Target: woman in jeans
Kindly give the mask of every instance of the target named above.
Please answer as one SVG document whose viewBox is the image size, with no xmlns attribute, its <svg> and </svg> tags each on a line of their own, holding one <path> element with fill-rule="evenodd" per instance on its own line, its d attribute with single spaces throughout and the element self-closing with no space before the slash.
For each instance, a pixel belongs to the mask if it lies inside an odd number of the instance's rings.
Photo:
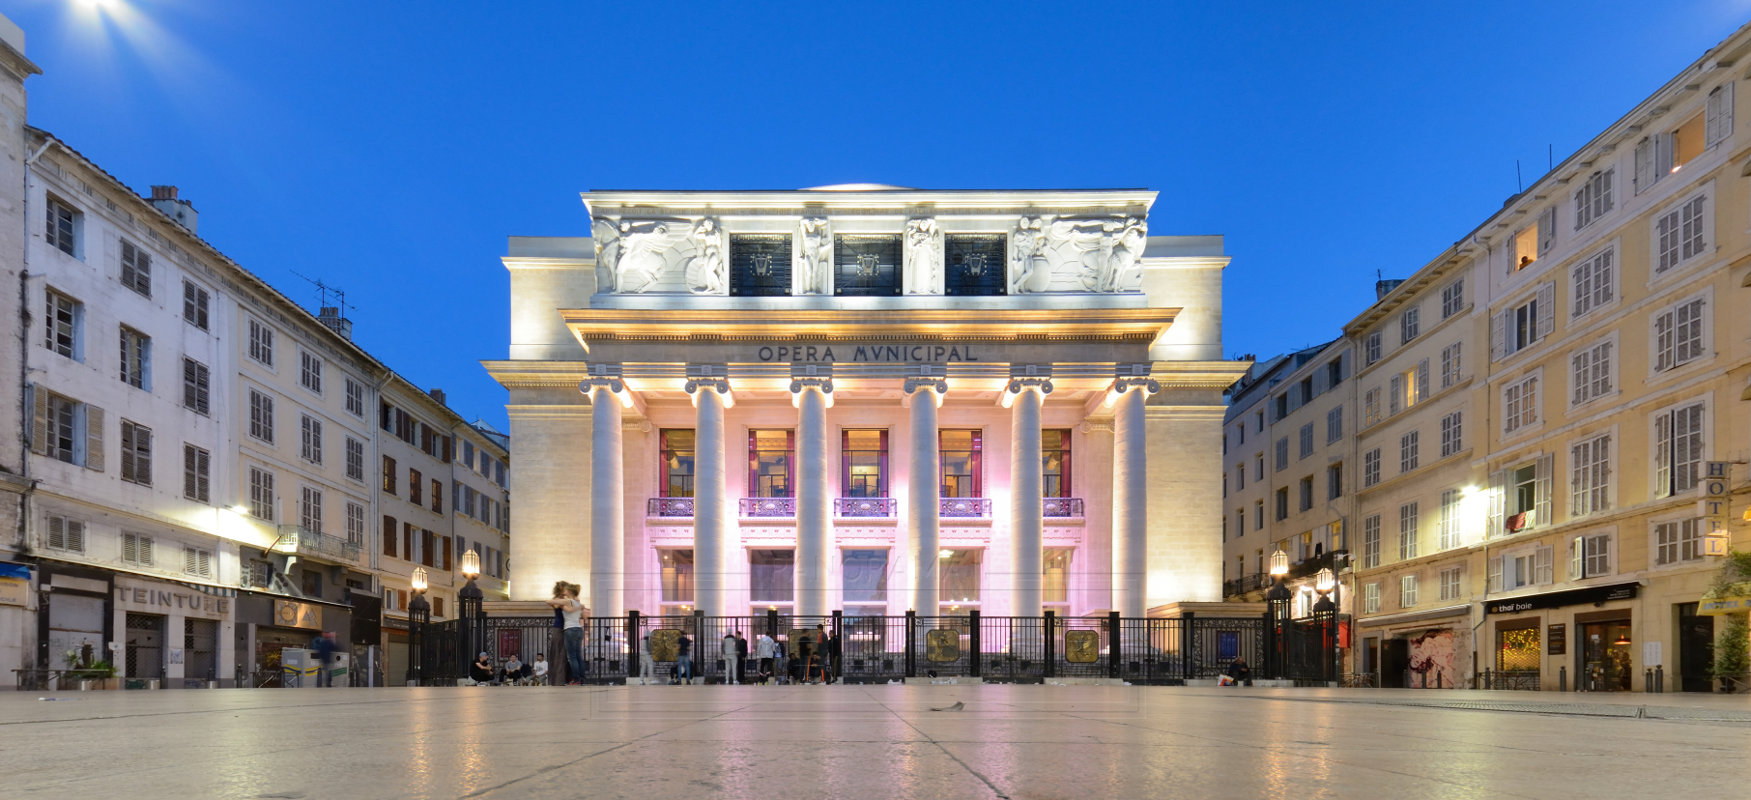
<svg viewBox="0 0 1751 800">
<path fill-rule="evenodd" d="M 581 585 L 561 581 L 555 587 L 555 596 L 546 602 L 562 615 L 564 643 L 568 669 L 567 677 L 568 685 L 576 685 L 580 683 L 584 674 L 584 665 L 581 648 L 584 634 L 581 618 L 583 607 L 578 599 Z"/>
</svg>

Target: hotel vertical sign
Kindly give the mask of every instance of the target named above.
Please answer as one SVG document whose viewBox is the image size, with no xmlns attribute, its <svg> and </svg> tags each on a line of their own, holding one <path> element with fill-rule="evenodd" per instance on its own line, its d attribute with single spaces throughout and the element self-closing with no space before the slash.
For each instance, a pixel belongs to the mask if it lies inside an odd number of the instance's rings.
<svg viewBox="0 0 1751 800">
<path fill-rule="evenodd" d="M 1704 463 L 1704 478 L 1702 482 L 1703 499 L 1699 501 L 1699 512 L 1703 520 L 1704 530 L 1703 542 L 1705 556 L 1726 556 L 1728 549 L 1728 523 L 1730 512 L 1730 462 L 1711 461 Z"/>
</svg>

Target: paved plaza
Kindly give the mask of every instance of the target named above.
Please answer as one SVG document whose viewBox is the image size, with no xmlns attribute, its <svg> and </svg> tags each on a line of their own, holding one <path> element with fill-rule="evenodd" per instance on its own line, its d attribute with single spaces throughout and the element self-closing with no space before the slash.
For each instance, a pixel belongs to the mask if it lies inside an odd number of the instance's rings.
<svg viewBox="0 0 1751 800">
<path fill-rule="evenodd" d="M 0 782 L 13 796 L 309 798 L 341 797 L 842 798 L 1471 798 L 1657 797 L 1679 789 L 1693 797 L 1744 797 L 1743 753 L 1751 743 L 1751 698 L 1683 695 L 1610 696 L 1545 693 L 1061 686 L 878 686 L 812 686 L 249 690 L 0 694 Z M 932 711 L 961 702 L 959 711 Z"/>
</svg>

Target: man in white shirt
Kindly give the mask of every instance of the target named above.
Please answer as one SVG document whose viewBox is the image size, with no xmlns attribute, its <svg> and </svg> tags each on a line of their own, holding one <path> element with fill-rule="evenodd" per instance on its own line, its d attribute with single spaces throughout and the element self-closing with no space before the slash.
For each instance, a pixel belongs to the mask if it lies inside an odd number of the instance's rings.
<svg viewBox="0 0 1751 800">
<path fill-rule="evenodd" d="M 774 663 L 776 648 L 776 643 L 769 634 L 762 633 L 757 637 L 756 646 L 756 655 L 758 659 L 761 682 L 764 683 L 775 674 Z"/>
<path fill-rule="evenodd" d="M 538 653 L 536 658 L 532 665 L 533 675 L 537 685 L 546 685 L 549 669 L 549 665 L 543 653 Z"/>
<path fill-rule="evenodd" d="M 740 683 L 737 679 L 738 671 L 738 651 L 737 642 L 732 633 L 726 633 L 722 641 L 721 653 L 726 666 L 726 682 L 733 684 Z"/>
</svg>

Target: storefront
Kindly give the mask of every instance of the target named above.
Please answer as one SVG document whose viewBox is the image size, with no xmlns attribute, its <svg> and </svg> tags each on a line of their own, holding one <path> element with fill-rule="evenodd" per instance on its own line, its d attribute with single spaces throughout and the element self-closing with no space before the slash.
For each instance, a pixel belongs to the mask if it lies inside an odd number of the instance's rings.
<svg viewBox="0 0 1751 800">
<path fill-rule="evenodd" d="M 112 590 L 116 629 L 123 632 L 115 664 L 119 675 L 132 687 L 201 688 L 231 685 L 233 674 L 220 666 L 231 662 L 233 656 L 229 646 L 235 590 L 225 588 L 158 580 L 120 573 L 114 578 Z"/>
<path fill-rule="evenodd" d="M 1358 671 L 1375 676 L 1377 686 L 1392 688 L 1462 688 L 1465 684 L 1470 642 L 1470 606 L 1453 606 L 1423 611 L 1370 617 L 1356 621 L 1358 639 Z"/>
<path fill-rule="evenodd" d="M 281 685 L 282 650 L 286 648 L 308 648 L 325 631 L 333 631 L 344 637 L 352 628 L 352 608 L 346 605 L 306 598 L 295 598 L 261 592 L 240 591 L 236 603 L 237 622 L 235 633 L 239 679 L 245 685 L 259 687 Z"/>
<path fill-rule="evenodd" d="M 1507 689 L 1618 692 L 1634 691 L 1638 659 L 1635 650 L 1635 603 L 1640 583 L 1627 583 L 1531 595 L 1493 601 L 1484 605 L 1492 657 L 1481 665 L 1490 688 Z M 1640 660 L 1658 664 L 1658 652 Z"/>
</svg>

